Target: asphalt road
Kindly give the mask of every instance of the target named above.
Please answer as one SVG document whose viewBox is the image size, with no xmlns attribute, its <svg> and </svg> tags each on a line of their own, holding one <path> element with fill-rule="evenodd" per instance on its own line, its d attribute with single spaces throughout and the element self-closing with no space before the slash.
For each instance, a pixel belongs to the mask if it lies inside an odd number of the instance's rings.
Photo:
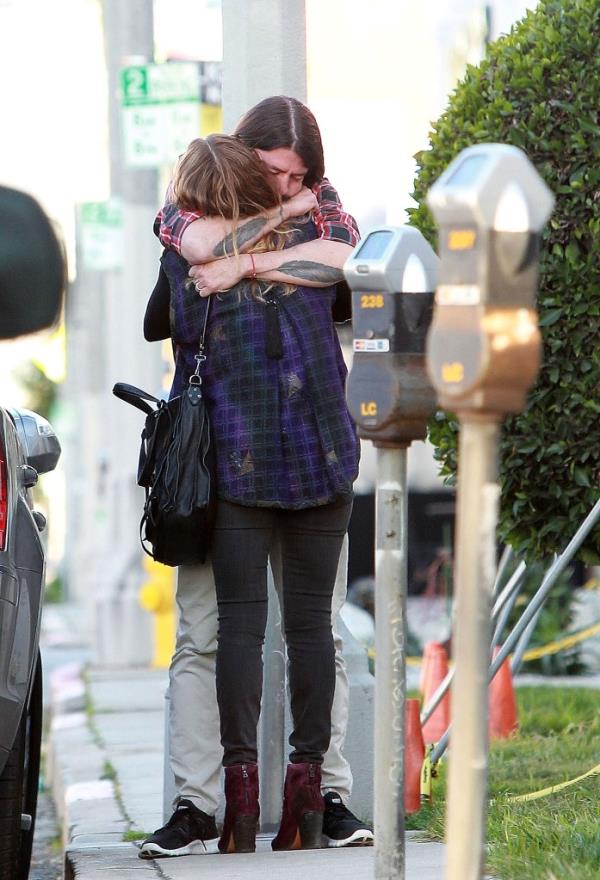
<svg viewBox="0 0 600 880">
<path fill-rule="evenodd" d="M 54 806 L 50 792 L 40 790 L 31 865 L 29 880 L 62 880 L 63 855 Z"/>
<path fill-rule="evenodd" d="M 89 651 L 86 647 L 64 648 L 60 646 L 50 646 L 42 643 L 42 652 L 44 687 L 44 704 L 45 720 L 42 747 L 42 769 L 32 856 L 29 880 L 62 880 L 64 856 L 56 812 L 51 792 L 45 789 L 43 765 L 48 733 L 49 678 L 53 670 L 64 664 L 81 661 L 87 658 Z"/>
</svg>

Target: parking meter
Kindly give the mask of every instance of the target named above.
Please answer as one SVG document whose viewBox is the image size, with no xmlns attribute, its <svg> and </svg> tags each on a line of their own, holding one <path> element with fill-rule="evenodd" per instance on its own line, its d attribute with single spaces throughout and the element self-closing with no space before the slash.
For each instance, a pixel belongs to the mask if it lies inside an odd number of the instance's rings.
<svg viewBox="0 0 600 880">
<path fill-rule="evenodd" d="M 480 879 L 484 870 L 488 745 L 487 726 L 488 680 L 491 640 L 490 617 L 496 553 L 496 531 L 500 490 L 497 481 L 500 422 L 505 414 L 518 412 L 524 407 L 526 392 L 536 377 L 541 351 L 535 306 L 540 232 L 552 209 L 554 198 L 523 152 L 508 145 L 481 144 L 462 151 L 429 191 L 427 201 L 439 225 L 440 271 L 435 313 L 427 343 L 427 367 L 442 406 L 456 411 L 460 422 L 458 467 L 453 646 L 452 744 L 448 772 L 446 880 Z"/>
<path fill-rule="evenodd" d="M 344 274 L 352 291 L 353 315 L 353 362 L 347 383 L 347 399 L 350 412 L 358 427 L 359 436 L 373 441 L 376 446 L 408 445 L 412 440 L 425 438 L 427 421 L 435 408 L 435 395 L 426 373 L 424 356 L 426 335 L 431 321 L 438 259 L 431 247 L 419 231 L 410 227 L 382 227 L 371 230 L 344 264 Z"/>
<path fill-rule="evenodd" d="M 481 144 L 463 150 L 436 182 L 428 193 L 427 202 L 439 226 L 440 277 L 436 297 L 436 312 L 427 343 L 428 370 L 442 406 L 447 409 L 504 414 L 522 411 L 526 392 L 536 377 L 540 358 L 540 340 L 535 309 L 540 231 L 551 212 L 554 200 L 551 193 L 523 152 L 509 145 Z"/>
<path fill-rule="evenodd" d="M 435 395 L 427 376 L 424 355 L 426 334 L 431 321 L 438 259 L 419 231 L 408 227 L 382 227 L 371 230 L 344 264 L 344 274 L 352 291 L 353 313 L 353 362 L 347 383 L 347 402 L 361 437 L 372 441 L 377 448 L 377 473 L 375 507 L 375 599 L 377 611 L 375 625 L 376 672 L 375 677 L 375 748 L 374 773 L 375 880 L 405 877 L 404 788 L 404 758 L 407 561 L 407 448 L 413 440 L 425 437 L 428 418 L 435 407 Z"/>
</svg>

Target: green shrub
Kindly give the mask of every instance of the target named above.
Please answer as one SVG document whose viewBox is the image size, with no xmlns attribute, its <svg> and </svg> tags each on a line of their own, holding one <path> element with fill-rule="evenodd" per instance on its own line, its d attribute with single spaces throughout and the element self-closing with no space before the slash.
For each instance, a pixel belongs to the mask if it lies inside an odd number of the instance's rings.
<svg viewBox="0 0 600 880">
<path fill-rule="evenodd" d="M 478 142 L 509 143 L 524 149 L 557 198 L 556 208 L 543 235 L 538 305 L 543 342 L 543 366 L 524 412 L 505 421 L 500 444 L 500 478 L 502 490 L 499 536 L 527 560 L 542 559 L 562 550 L 600 495 L 600 31 L 600 3 L 596 0 L 544 0 L 506 35 L 490 46 L 487 59 L 478 67 L 469 67 L 464 80 L 451 96 L 448 109 L 433 126 L 429 149 L 419 154 L 414 196 L 419 207 L 410 210 L 411 222 L 435 243 L 434 222 L 423 202 L 429 188 L 454 157 L 465 147 Z M 430 425 L 430 435 L 444 474 L 451 478 L 455 472 L 458 425 L 453 414 L 439 413 Z M 600 561 L 600 531 L 597 527 L 578 555 L 588 564 Z"/>
</svg>

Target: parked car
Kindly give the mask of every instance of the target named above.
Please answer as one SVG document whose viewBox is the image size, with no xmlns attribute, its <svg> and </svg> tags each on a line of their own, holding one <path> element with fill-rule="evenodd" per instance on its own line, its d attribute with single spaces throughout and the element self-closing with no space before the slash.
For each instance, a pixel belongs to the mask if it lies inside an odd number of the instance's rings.
<svg viewBox="0 0 600 880">
<path fill-rule="evenodd" d="M 48 420 L 28 410 L 8 410 L 0 407 L 0 880 L 24 880 L 28 877 L 36 812 L 42 724 L 42 672 L 39 645 L 40 622 L 45 581 L 45 551 L 42 535 L 46 527 L 46 518 L 33 508 L 31 490 L 40 474 L 54 469 L 60 456 L 60 445 Z"/>
<path fill-rule="evenodd" d="M 29 873 L 37 800 L 42 719 L 42 685 L 39 637 L 45 570 L 45 553 L 41 537 L 46 525 L 44 515 L 32 509 L 31 490 L 39 474 L 54 469 L 60 454 L 60 445 L 49 423 L 30 411 L 4 409 L 0 406 L 0 880 L 26 880 Z M 66 281 L 66 267 L 63 250 L 53 225 L 36 200 L 26 193 L 0 186 L 0 339 L 12 338 L 48 327 L 59 318 Z"/>
</svg>

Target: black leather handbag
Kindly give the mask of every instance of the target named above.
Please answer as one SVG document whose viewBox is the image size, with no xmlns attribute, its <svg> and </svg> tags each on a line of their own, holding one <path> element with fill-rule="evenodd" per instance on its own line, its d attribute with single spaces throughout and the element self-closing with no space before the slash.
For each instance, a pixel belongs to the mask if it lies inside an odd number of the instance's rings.
<svg viewBox="0 0 600 880">
<path fill-rule="evenodd" d="M 146 496 L 140 527 L 140 540 L 145 552 L 159 562 L 171 566 L 204 562 L 209 549 L 215 509 L 215 465 L 208 410 L 202 394 L 201 366 L 205 359 L 204 349 L 205 322 L 195 371 L 183 393 L 167 402 L 125 383 L 116 383 L 112 391 L 117 397 L 135 406 L 147 415 L 142 433 L 137 476 L 137 483 L 145 488 Z"/>
</svg>

